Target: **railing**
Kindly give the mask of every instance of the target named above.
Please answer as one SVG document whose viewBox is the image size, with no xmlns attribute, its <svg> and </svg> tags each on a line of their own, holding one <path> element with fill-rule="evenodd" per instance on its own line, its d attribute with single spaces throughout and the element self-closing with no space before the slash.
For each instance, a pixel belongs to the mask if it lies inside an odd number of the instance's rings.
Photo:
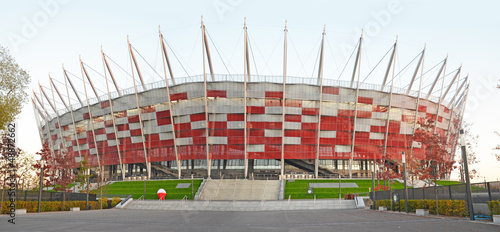
<svg viewBox="0 0 500 232">
<path fill-rule="evenodd" d="M 123 200 L 118 203 L 117 206 L 121 206 L 120 207 L 124 204 L 130 199 L 132 198 L 132 195 L 127 196 L 124 200 Z"/>
<path fill-rule="evenodd" d="M 136 200 L 144 200 L 144 195 L 142 195 Z"/>
</svg>

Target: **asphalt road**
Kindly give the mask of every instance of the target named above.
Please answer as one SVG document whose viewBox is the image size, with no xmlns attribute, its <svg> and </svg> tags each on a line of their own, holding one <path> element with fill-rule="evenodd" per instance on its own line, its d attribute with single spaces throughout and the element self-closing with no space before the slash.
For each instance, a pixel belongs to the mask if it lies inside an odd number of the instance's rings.
<svg viewBox="0 0 500 232">
<path fill-rule="evenodd" d="M 399 213 L 373 211 L 361 209 L 355 210 L 318 210 L 284 211 L 236 212 L 198 211 L 170 211 L 138 210 L 125 210 L 112 209 L 108 210 L 101 210 L 74 212 L 55 212 L 38 214 L 34 213 L 17 216 L 15 225 L 8 223 L 9 217 L 4 215 L 0 216 L 0 231 L 86 231 L 121 231 L 201 231 L 205 232 L 216 231 L 321 231 L 421 231 L 500 231 L 500 226 L 482 222 L 472 222 L 467 220 L 450 217 L 424 217 Z"/>
</svg>

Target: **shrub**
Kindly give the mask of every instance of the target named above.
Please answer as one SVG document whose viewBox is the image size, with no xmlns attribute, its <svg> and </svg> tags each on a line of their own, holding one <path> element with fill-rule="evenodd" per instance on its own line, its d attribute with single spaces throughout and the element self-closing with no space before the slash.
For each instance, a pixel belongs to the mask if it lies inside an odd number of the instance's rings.
<svg viewBox="0 0 500 232">
<path fill-rule="evenodd" d="M 468 210 L 467 210 L 465 201 L 461 200 L 438 200 L 439 212 L 440 215 L 457 216 L 462 217 L 466 217 L 468 214 Z M 416 212 L 416 209 L 428 209 L 430 214 L 436 214 L 436 204 L 435 200 L 409 200 L 408 203 L 409 212 Z M 375 202 L 377 202 L 377 206 L 385 206 L 389 210 L 399 210 L 398 204 L 393 204 L 391 209 L 391 200 L 379 200 Z M 406 211 L 405 200 L 400 200 L 401 207 L 401 211 Z"/>
<path fill-rule="evenodd" d="M 500 215 L 500 201 L 498 200 L 496 201 L 489 201 L 487 202 L 489 210 L 490 210 L 491 215 Z"/>
<path fill-rule="evenodd" d="M 101 201 L 102 203 L 102 209 L 107 209 L 108 207 L 108 199 L 107 197 L 103 197 L 98 200 L 99 206 L 100 208 L 101 206 Z"/>
<path fill-rule="evenodd" d="M 122 200 L 118 197 L 114 197 L 112 198 L 111 207 L 114 207 Z"/>
<path fill-rule="evenodd" d="M 82 210 L 85 210 L 86 202 L 84 201 L 66 201 L 64 208 L 62 207 L 63 203 L 62 201 L 41 201 L 41 212 L 60 211 L 67 211 L 73 207 L 78 207 Z M 16 201 L 16 209 L 26 209 L 28 213 L 33 213 L 38 211 L 38 201 Z M 4 201 L 2 205 L 1 214 L 5 214 L 10 213 L 10 201 Z M 89 206 L 92 206 L 92 209 L 99 209 L 101 204 L 97 201 L 89 201 Z"/>
</svg>

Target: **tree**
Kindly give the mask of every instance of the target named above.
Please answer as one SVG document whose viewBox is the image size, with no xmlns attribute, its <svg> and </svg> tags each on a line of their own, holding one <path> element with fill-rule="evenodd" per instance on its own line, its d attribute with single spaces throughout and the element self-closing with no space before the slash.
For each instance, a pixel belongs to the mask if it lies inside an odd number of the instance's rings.
<svg viewBox="0 0 500 232">
<path fill-rule="evenodd" d="M 8 50 L 0 46 L 0 113 L 0 130 L 4 129 L 8 122 L 14 121 L 15 116 L 21 112 L 22 106 L 27 100 L 27 93 L 25 92 L 30 82 L 29 74 L 17 64 L 13 57 L 8 52 Z"/>
<path fill-rule="evenodd" d="M 41 157 L 39 161 L 34 164 L 33 166 L 37 171 L 37 176 L 43 180 L 43 187 L 53 186 L 55 173 L 53 170 L 54 164 L 54 160 L 51 152 L 49 148 L 48 143 L 44 143 L 42 148 L 39 152 L 35 153 Z M 42 165 L 42 161 L 43 163 L 43 173 L 40 172 Z"/>
<path fill-rule="evenodd" d="M 451 171 L 455 168 L 454 163 L 456 162 L 452 160 L 448 160 L 445 158 L 448 152 L 446 148 L 447 140 L 446 136 L 441 135 L 435 132 L 434 128 L 435 128 L 433 120 L 426 120 L 426 122 L 420 125 L 420 127 L 415 132 L 415 141 L 421 142 L 422 146 L 424 147 L 425 159 L 421 161 L 421 167 L 422 175 L 419 179 L 433 179 L 435 180 L 444 178 L 451 173 Z"/>
<path fill-rule="evenodd" d="M 4 192 L 8 182 L 7 180 L 11 178 L 11 177 L 15 178 L 19 177 L 17 173 L 9 173 L 9 170 L 13 168 L 17 169 L 17 163 L 12 163 L 9 159 L 9 154 L 14 146 L 13 141 L 8 137 L 6 133 L 2 133 L 0 136 L 0 178 L 1 183 L 0 188 L 2 189 L 0 205 L 0 210 L 3 204 Z M 14 151 L 16 157 L 23 151 L 16 147 Z"/>
<path fill-rule="evenodd" d="M 71 157 L 66 155 L 63 153 L 57 153 L 54 162 L 56 166 L 55 171 L 56 169 L 56 174 L 54 177 L 54 186 L 55 184 L 54 190 L 58 191 L 62 191 L 64 192 L 68 191 L 69 185 L 74 182 L 75 177 L 73 173 L 71 158 Z"/>
<path fill-rule="evenodd" d="M 475 148 L 477 148 L 477 143 L 478 135 L 473 135 L 470 129 L 472 124 L 464 121 L 462 127 L 464 131 L 464 138 L 466 143 L 467 157 L 467 162 L 469 169 L 469 178 L 471 179 L 479 177 L 479 172 L 473 168 L 471 170 L 471 165 L 476 164 L 480 162 L 476 157 Z M 457 146 L 455 150 L 457 154 L 455 154 L 458 165 L 459 172 L 460 176 L 460 182 L 464 183 L 465 182 L 462 152 L 461 151 L 461 144 L 457 142 Z"/>
<path fill-rule="evenodd" d="M 78 187 L 79 191 L 83 191 L 87 186 L 87 182 L 90 177 L 92 177 L 92 175 L 88 176 L 88 175 L 90 168 L 88 164 L 88 161 L 86 156 L 84 156 L 83 160 L 81 160 L 79 167 L 79 172 L 77 176 L 76 177 L 75 181 L 79 183 Z"/>
<path fill-rule="evenodd" d="M 18 173 L 18 185 L 19 189 L 24 190 L 30 190 L 36 187 L 39 181 L 38 177 L 36 173 L 36 169 L 33 166 L 37 161 L 34 154 L 31 154 L 23 151 L 18 157 L 15 162 L 18 164 L 17 175 Z"/>
<path fill-rule="evenodd" d="M 439 214 L 438 204 L 437 183 L 437 179 L 441 179 L 444 178 L 451 173 L 451 171 L 455 168 L 454 163 L 456 162 L 451 159 L 446 159 L 446 155 L 448 152 L 446 149 L 447 140 L 446 136 L 436 133 L 435 128 L 435 124 L 433 120 L 427 120 L 422 124 L 420 124 L 420 128 L 416 130 L 414 135 L 415 141 L 421 142 L 422 146 L 424 146 L 425 159 L 421 161 L 422 169 L 422 176 L 419 177 L 422 179 L 433 179 L 435 185 L 435 189 L 436 207 L 437 214 Z"/>
</svg>

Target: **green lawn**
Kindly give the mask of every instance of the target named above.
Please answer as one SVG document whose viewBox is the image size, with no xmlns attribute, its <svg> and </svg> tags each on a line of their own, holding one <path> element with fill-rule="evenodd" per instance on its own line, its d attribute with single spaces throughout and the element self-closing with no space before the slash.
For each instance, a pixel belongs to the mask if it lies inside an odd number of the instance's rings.
<svg viewBox="0 0 500 232">
<path fill-rule="evenodd" d="M 185 180 L 154 180 L 146 181 L 146 200 L 158 199 L 157 195 L 157 191 L 161 188 L 166 190 L 167 194 L 165 199 L 182 199 L 186 194 L 189 199 L 193 199 L 191 186 L 188 188 L 176 189 L 177 183 L 191 183 L 190 179 Z M 133 199 L 137 199 L 144 194 L 144 181 L 123 181 L 119 182 L 115 182 L 111 185 L 107 185 L 106 190 L 107 195 L 132 195 Z M 202 182 L 200 179 L 196 179 L 193 181 L 194 193 L 195 195 Z M 104 194 L 104 185 L 102 188 L 103 196 Z M 97 189 L 96 193 L 100 193 Z"/>
<path fill-rule="evenodd" d="M 442 186 L 453 185 L 462 184 L 461 182 L 457 181 L 440 180 L 437 180 L 437 184 Z"/>
<path fill-rule="evenodd" d="M 287 179 L 285 190 L 285 197 L 287 200 L 290 195 L 292 199 L 313 199 L 315 195 L 307 195 L 307 188 L 309 187 L 309 183 L 338 183 L 338 180 L 296 180 L 293 182 L 289 182 Z M 344 196 L 344 194 L 355 193 L 366 196 L 372 186 L 372 180 L 352 180 L 346 179 L 341 181 L 341 183 L 355 183 L 360 187 L 356 188 L 341 188 L 342 199 Z M 314 193 L 318 199 L 321 198 L 339 198 L 339 188 L 315 188 Z M 393 189 L 404 189 L 404 184 L 398 182 L 394 182 Z"/>
</svg>

